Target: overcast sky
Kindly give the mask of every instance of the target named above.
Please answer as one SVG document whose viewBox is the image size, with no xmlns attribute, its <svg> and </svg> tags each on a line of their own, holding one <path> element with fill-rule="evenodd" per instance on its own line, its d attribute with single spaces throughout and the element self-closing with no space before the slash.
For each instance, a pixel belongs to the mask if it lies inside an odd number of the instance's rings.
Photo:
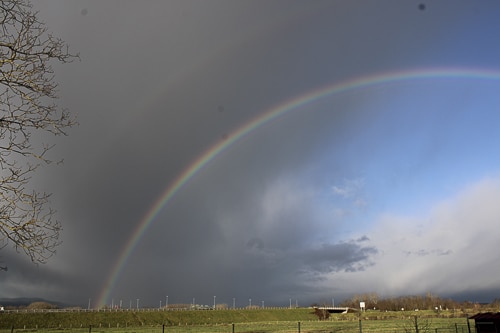
<svg viewBox="0 0 500 333">
<path fill-rule="evenodd" d="M 160 306 L 160 302 L 211 304 L 215 302 L 244 307 L 249 304 L 288 305 L 290 298 L 299 305 L 344 299 L 361 292 L 375 292 L 384 297 L 430 293 L 455 299 L 488 302 L 500 296 L 498 250 L 500 207 L 500 45 L 500 3 L 489 1 L 325 1 L 265 0 L 74 1 L 36 0 L 36 7 L 52 32 L 67 41 L 73 52 L 80 52 L 81 62 L 55 66 L 62 105 L 77 115 L 80 124 L 66 137 L 49 139 L 58 144 L 51 154 L 64 158 L 64 165 L 41 168 L 32 185 L 53 193 L 52 202 L 64 227 L 61 246 L 47 264 L 35 266 L 22 254 L 3 248 L 1 256 L 9 271 L 0 273 L 0 297 L 42 297 L 83 306 L 109 304 Z"/>
</svg>

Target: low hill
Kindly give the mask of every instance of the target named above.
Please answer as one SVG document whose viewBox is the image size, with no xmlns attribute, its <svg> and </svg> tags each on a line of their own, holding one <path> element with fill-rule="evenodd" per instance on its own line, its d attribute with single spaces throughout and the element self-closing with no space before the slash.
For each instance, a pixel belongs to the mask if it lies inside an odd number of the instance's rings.
<svg viewBox="0 0 500 333">
<path fill-rule="evenodd" d="M 184 325 L 191 325 L 220 324 L 250 322 L 277 321 L 299 321 L 318 320 L 311 308 L 300 308 L 298 309 L 260 309 L 250 310 L 246 309 L 222 310 L 199 310 L 141 311 L 78 311 L 64 312 L 54 311 L 20 312 L 10 311 L 0 314 L 0 329 L 6 329 L 14 327 L 39 328 L 76 327 L 118 327 L 158 326 L 165 325 L 171 326 Z"/>
<path fill-rule="evenodd" d="M 26 297 L 22 298 L 0 298 L 0 306 L 2 306 L 6 308 L 9 307 L 19 308 L 28 307 L 30 304 L 38 302 L 43 302 L 48 303 L 54 305 L 59 308 L 66 308 L 72 306 L 65 303 L 60 302 L 56 301 L 52 301 L 41 298 L 31 297 Z"/>
</svg>

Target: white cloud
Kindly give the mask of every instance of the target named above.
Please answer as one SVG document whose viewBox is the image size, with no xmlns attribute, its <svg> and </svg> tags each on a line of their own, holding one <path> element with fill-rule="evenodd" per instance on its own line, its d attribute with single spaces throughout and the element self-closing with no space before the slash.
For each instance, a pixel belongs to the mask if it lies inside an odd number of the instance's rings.
<svg viewBox="0 0 500 333">
<path fill-rule="evenodd" d="M 500 283 L 497 278 L 500 274 L 497 249 L 500 232 L 498 225 L 500 218 L 500 178 L 487 178 L 467 187 L 453 197 L 438 203 L 428 211 L 418 216 L 399 216 L 387 213 L 379 217 L 372 229 L 366 233 L 370 239 L 369 243 L 379 251 L 371 257 L 376 264 L 362 272 L 332 274 L 327 284 L 345 284 L 345 293 L 351 291 L 355 293 L 374 291 L 387 296 L 395 295 L 420 294 L 429 291 L 442 295 L 460 294 L 489 288 L 500 289 Z"/>
<path fill-rule="evenodd" d="M 363 211 L 367 209 L 368 203 L 365 197 L 365 183 L 364 179 L 360 178 L 356 178 L 352 179 L 344 179 L 340 185 L 335 185 L 331 188 L 333 193 L 335 197 L 333 201 L 335 205 L 343 205 L 346 207 L 343 209 L 350 213 L 353 213 L 353 211 Z"/>
<path fill-rule="evenodd" d="M 333 193 L 346 199 L 356 197 L 358 196 L 364 185 L 364 181 L 363 180 L 358 178 L 359 179 L 346 179 L 344 180 L 342 185 L 335 185 L 332 187 Z"/>
</svg>

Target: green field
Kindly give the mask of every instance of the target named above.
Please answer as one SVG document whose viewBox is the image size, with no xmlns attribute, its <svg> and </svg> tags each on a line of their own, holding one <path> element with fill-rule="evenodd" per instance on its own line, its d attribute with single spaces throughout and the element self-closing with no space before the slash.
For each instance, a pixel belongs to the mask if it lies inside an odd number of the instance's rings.
<svg viewBox="0 0 500 333">
<path fill-rule="evenodd" d="M 8 312 L 0 314 L 0 333 L 12 333 L 32 332 L 49 333 L 53 332 L 106 333 L 164 333 L 182 332 L 205 333 L 234 332 L 270 332 L 325 332 L 382 333 L 415 332 L 414 323 L 416 312 L 365 312 L 360 317 L 357 313 L 343 314 L 333 314 L 328 320 L 319 321 L 310 308 L 300 308 L 298 309 L 275 309 L 196 311 L 111 311 L 77 312 Z M 419 311 L 417 318 L 420 333 L 468 333 L 466 314 L 444 311 L 438 314 L 430 311 Z M 474 324 L 472 320 L 470 330 L 474 333 Z"/>
</svg>

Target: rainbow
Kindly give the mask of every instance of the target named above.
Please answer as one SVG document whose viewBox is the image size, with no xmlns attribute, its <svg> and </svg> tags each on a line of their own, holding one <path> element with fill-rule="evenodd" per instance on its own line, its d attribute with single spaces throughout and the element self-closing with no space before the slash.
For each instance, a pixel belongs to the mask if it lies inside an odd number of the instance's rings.
<svg viewBox="0 0 500 333">
<path fill-rule="evenodd" d="M 348 80 L 314 90 L 288 100 L 260 114 L 255 118 L 229 134 L 227 139 L 212 146 L 200 155 L 168 186 L 139 222 L 121 251 L 99 295 L 97 305 L 98 307 L 105 305 L 129 257 L 149 227 L 157 216 L 183 186 L 191 179 L 205 166 L 229 147 L 251 133 L 256 129 L 285 115 L 289 112 L 314 101 L 325 97 L 357 89 L 370 87 L 381 84 L 412 80 L 431 79 L 467 79 L 500 80 L 500 70 L 450 68 L 439 68 L 437 69 L 429 69 L 411 70 L 377 74 Z"/>
</svg>

